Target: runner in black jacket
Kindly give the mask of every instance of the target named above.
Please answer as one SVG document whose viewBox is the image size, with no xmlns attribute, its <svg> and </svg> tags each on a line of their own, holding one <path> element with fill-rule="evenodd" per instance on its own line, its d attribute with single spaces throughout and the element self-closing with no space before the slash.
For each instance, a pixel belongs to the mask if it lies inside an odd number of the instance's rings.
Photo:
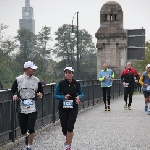
<svg viewBox="0 0 150 150">
<path fill-rule="evenodd" d="M 66 149 L 67 150 L 71 150 L 71 146 L 72 140 L 74 133 L 73 134 L 74 124 L 75 124 L 78 112 L 78 105 L 80 101 L 80 100 L 83 96 L 82 89 L 79 82 L 77 82 L 74 78 L 73 80 L 74 73 L 74 69 L 73 71 L 72 67 L 67 67 L 64 69 L 65 79 L 59 82 L 56 86 L 56 88 L 54 93 L 54 97 L 59 100 L 59 107 L 58 105 L 59 111 L 59 116 L 61 124 L 63 134 L 66 138 L 66 143 L 65 141 Z"/>
</svg>

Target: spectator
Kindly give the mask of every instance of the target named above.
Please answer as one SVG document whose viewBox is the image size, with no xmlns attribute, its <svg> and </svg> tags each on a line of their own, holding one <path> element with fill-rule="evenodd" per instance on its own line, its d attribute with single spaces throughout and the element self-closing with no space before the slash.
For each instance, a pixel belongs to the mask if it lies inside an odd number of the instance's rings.
<svg viewBox="0 0 150 150">
<path fill-rule="evenodd" d="M 46 85 L 44 78 L 43 80 L 42 78 L 41 83 L 42 85 Z"/>
</svg>

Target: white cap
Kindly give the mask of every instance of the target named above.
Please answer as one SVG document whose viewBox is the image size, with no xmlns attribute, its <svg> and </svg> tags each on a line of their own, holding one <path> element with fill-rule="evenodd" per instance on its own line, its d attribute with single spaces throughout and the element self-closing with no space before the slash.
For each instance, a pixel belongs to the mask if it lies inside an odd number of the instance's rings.
<svg viewBox="0 0 150 150">
<path fill-rule="evenodd" d="M 150 67 L 150 64 L 148 64 L 147 67 Z"/>
<path fill-rule="evenodd" d="M 37 69 L 39 67 L 35 66 L 35 64 L 33 62 L 29 61 L 24 63 L 24 68 L 28 68 Z"/>
<path fill-rule="evenodd" d="M 73 72 L 74 72 L 74 69 L 71 67 L 67 67 L 64 69 L 64 73 L 66 70 L 69 70 Z"/>
</svg>

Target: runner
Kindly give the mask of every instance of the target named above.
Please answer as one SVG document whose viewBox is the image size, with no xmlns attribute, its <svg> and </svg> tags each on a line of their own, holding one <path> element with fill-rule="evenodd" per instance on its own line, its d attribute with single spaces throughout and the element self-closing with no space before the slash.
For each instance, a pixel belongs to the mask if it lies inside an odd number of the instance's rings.
<svg viewBox="0 0 150 150">
<path fill-rule="evenodd" d="M 103 69 L 99 71 L 101 72 L 98 73 L 98 80 L 101 81 L 101 86 L 103 93 L 103 101 L 105 105 L 105 111 L 109 110 L 108 111 L 112 110 L 111 109 L 110 106 L 110 102 L 111 94 L 110 96 L 112 84 L 114 77 L 114 72 L 110 69 L 108 69 L 108 64 L 106 63 L 103 64 Z M 106 96 L 107 98 L 107 103 L 106 100 Z M 108 101 L 108 106 L 107 104 Z"/>
<path fill-rule="evenodd" d="M 56 86 L 56 88 L 54 94 L 54 98 L 60 100 L 58 108 L 59 108 L 59 117 L 62 129 L 63 135 L 65 136 L 66 142 L 65 141 L 66 150 L 71 150 L 71 147 L 72 139 L 74 135 L 73 128 L 74 130 L 74 124 L 75 124 L 78 112 L 78 104 L 80 103 L 80 99 L 84 96 L 82 92 L 81 84 L 74 79 L 73 80 L 74 73 L 74 69 L 71 68 L 73 67 L 67 67 L 64 69 L 65 79 L 59 82 Z"/>
<path fill-rule="evenodd" d="M 142 89 L 144 95 L 145 101 L 145 111 L 146 113 L 148 109 L 148 114 L 150 114 L 150 65 L 149 63 L 146 67 L 146 71 L 144 72 L 143 73 L 140 78 L 139 83 L 143 86 Z"/>
<path fill-rule="evenodd" d="M 124 88 L 124 99 L 125 103 L 124 108 L 128 108 L 130 111 L 131 109 L 132 98 L 134 90 L 134 86 L 135 82 L 138 82 L 138 80 L 137 80 L 139 75 L 138 74 L 136 70 L 132 67 L 132 63 L 130 61 L 129 63 L 128 61 L 127 66 L 122 72 L 121 76 L 121 80 L 123 84 Z M 129 102 L 127 105 L 127 100 L 129 94 Z"/>
<path fill-rule="evenodd" d="M 12 95 L 13 100 L 17 100 L 17 110 L 19 122 L 20 127 L 22 135 L 26 136 L 25 138 L 26 150 L 31 150 L 31 146 L 35 135 L 35 129 L 34 131 L 35 122 L 37 118 L 37 97 L 40 98 L 42 98 L 43 94 L 43 88 L 41 83 L 39 79 L 33 75 L 38 67 L 30 61 L 24 63 L 24 74 L 17 77 L 13 84 L 11 89 Z"/>
</svg>

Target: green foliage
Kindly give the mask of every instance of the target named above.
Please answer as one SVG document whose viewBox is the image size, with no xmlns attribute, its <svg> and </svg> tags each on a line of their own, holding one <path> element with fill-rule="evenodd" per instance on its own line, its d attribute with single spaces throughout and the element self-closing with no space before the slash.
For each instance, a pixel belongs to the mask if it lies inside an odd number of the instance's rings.
<svg viewBox="0 0 150 150">
<path fill-rule="evenodd" d="M 82 61 L 80 61 L 80 78 L 83 80 L 88 80 L 97 79 L 97 58 L 96 53 L 85 53 L 83 56 Z"/>
<path fill-rule="evenodd" d="M 3 85 L 3 88 L 10 88 L 11 86 L 12 81 L 13 83 L 13 74 L 9 68 L 5 66 L 0 64 L 0 80 Z"/>
<path fill-rule="evenodd" d="M 54 51 L 53 51 L 61 61 L 57 64 L 56 69 L 56 77 L 61 79 L 65 76 L 62 74 L 62 70 L 66 67 L 64 66 L 72 66 L 75 70 L 75 72 L 77 71 L 76 68 L 77 60 L 76 62 L 77 54 L 77 41 L 76 37 L 72 38 L 71 39 L 72 27 L 73 26 L 65 24 L 59 28 L 57 32 L 55 32 L 56 37 L 55 39 L 57 42 L 54 47 L 55 47 Z M 93 42 L 92 41 L 92 36 L 84 29 L 82 30 L 78 30 L 78 44 L 79 60 L 80 67 L 79 68 L 80 79 L 87 79 L 89 76 L 89 79 L 91 79 L 95 78 L 96 74 L 96 66 L 95 57 L 90 57 L 93 56 L 92 54 L 96 53 L 96 49 Z M 84 61 L 87 54 L 89 55 L 89 57 L 86 63 Z M 77 35 L 77 30 L 75 26 L 74 27 L 74 33 L 76 33 Z M 89 71 L 88 67 L 92 69 Z M 75 78 L 76 78 L 76 74 L 75 74 Z M 85 75 L 86 72 L 86 77 Z M 90 59 L 90 63 L 89 61 Z M 95 73 L 95 77 L 94 75 Z"/>
<path fill-rule="evenodd" d="M 133 63 L 133 67 L 135 67 L 136 68 L 138 72 L 143 73 L 141 72 L 145 71 L 145 66 L 146 68 L 147 64 L 150 64 L 150 41 L 147 41 L 146 44 L 146 55 L 144 56 L 146 56 L 145 60 L 141 61 L 134 61 Z"/>
<path fill-rule="evenodd" d="M 33 57 L 36 43 L 36 36 L 31 32 L 30 31 L 30 30 L 25 29 L 22 29 L 18 30 L 18 36 L 17 34 L 16 38 L 20 43 L 20 51 L 19 55 L 24 57 L 20 57 L 21 59 L 19 60 L 21 63 L 27 61 Z"/>
<path fill-rule="evenodd" d="M 23 66 L 25 61 L 33 61 L 38 67 L 35 74 L 40 80 L 45 79 L 46 83 L 50 83 L 54 80 L 56 82 L 64 78 L 63 69 L 67 66 L 72 66 L 75 70 L 75 77 L 76 79 L 77 63 L 77 42 L 76 38 L 71 39 L 70 35 L 72 31 L 71 25 L 65 24 L 59 28 L 57 32 L 55 32 L 56 38 L 56 43 L 53 50 L 49 44 L 52 39 L 51 36 L 51 28 L 44 26 L 38 34 L 39 35 L 35 35 L 28 30 L 24 29 L 18 30 L 18 34 L 15 38 L 16 40 L 9 39 L 5 40 L 1 38 L 0 40 L 3 45 L 3 52 L 0 48 L 0 53 L 1 65 L 5 66 L 5 73 L 1 75 L 9 78 L 0 78 L 1 82 L 5 82 L 5 87 L 8 86 L 10 87 L 12 83 L 16 76 L 23 74 Z M 79 75 L 82 80 L 88 79 L 92 79 L 96 78 L 96 50 L 93 42 L 92 41 L 92 36 L 84 29 L 82 30 L 78 30 L 78 41 L 79 63 Z M 19 53 L 16 53 L 15 56 L 9 54 L 17 48 L 19 47 Z M 52 61 L 52 55 L 55 56 L 56 61 Z M 1 26 L 3 30 L 7 28 L 7 26 Z M 74 32 L 77 32 L 76 26 L 74 26 Z M 18 41 L 20 44 L 20 46 L 17 45 Z M 9 76 L 5 75 L 9 73 Z"/>
</svg>

